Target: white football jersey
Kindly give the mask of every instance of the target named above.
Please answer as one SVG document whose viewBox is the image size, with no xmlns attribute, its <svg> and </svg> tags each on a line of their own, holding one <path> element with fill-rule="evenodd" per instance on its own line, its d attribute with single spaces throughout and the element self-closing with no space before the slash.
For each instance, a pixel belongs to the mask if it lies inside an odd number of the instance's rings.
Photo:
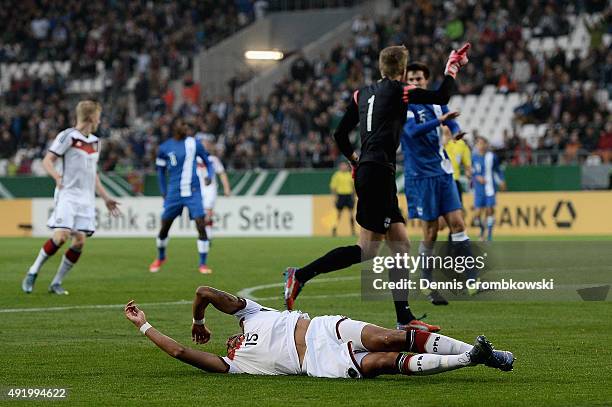
<svg viewBox="0 0 612 407">
<path fill-rule="evenodd" d="M 262 306 L 255 302 L 247 299 L 245 308 L 235 313 L 236 318 L 243 323 L 243 334 L 235 348 L 228 352 L 228 356 L 223 358 L 230 367 L 229 373 L 242 373 L 268 375 L 293 375 L 302 374 L 294 338 L 295 326 L 299 318 L 309 319 L 309 315 L 294 311 L 280 311 Z"/>
<path fill-rule="evenodd" d="M 66 198 L 77 200 L 80 203 L 95 207 L 95 189 L 98 158 L 99 160 L 100 145 L 99 138 L 91 134 L 85 137 L 80 131 L 73 128 L 69 128 L 59 133 L 51 145 L 49 151 L 62 158 L 62 164 L 59 171 L 62 175 L 62 180 L 63 188 L 55 191 L 55 196 L 61 199 Z"/>
<path fill-rule="evenodd" d="M 204 181 L 208 174 L 207 168 L 202 159 L 197 156 L 197 172 L 200 182 L 201 189 L 203 192 L 205 188 L 209 188 L 217 190 L 217 185 L 216 176 L 212 178 L 212 181 L 210 185 L 206 186 Z M 217 176 L 218 175 L 225 172 L 225 169 L 222 163 L 218 157 L 209 154 L 208 158 L 211 163 Z"/>
</svg>

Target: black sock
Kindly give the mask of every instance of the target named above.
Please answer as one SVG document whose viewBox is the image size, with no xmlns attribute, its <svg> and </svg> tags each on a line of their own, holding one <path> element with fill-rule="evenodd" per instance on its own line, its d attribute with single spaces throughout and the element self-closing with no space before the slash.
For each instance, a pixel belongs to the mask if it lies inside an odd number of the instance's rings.
<svg viewBox="0 0 612 407">
<path fill-rule="evenodd" d="M 295 275 L 298 281 L 302 283 L 305 283 L 317 275 L 345 268 L 358 263 L 362 263 L 362 254 L 360 246 L 356 245 L 351 246 L 340 247 L 332 250 L 323 256 L 296 271 Z"/>
<path fill-rule="evenodd" d="M 400 289 L 396 290 L 392 290 L 392 295 L 394 302 L 397 320 L 398 323 L 404 325 L 415 319 L 416 319 L 410 309 L 408 301 L 408 289 Z M 399 282 L 403 279 L 409 278 L 409 273 L 404 270 L 397 269 L 393 269 L 389 270 L 389 281 L 395 282 Z"/>
</svg>

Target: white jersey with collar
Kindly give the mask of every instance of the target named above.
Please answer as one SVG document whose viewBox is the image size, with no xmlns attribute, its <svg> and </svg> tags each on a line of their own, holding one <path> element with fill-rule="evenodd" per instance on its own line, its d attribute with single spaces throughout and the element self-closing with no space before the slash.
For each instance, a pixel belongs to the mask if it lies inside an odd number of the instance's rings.
<svg viewBox="0 0 612 407">
<path fill-rule="evenodd" d="M 228 352 L 228 356 L 223 358 L 230 368 L 228 373 L 242 373 L 266 375 L 295 375 L 302 374 L 294 339 L 295 327 L 299 318 L 309 319 L 308 314 L 294 311 L 280 311 L 262 306 L 256 302 L 246 299 L 246 306 L 234 314 L 242 324 L 244 333 L 236 347 Z"/>
<path fill-rule="evenodd" d="M 85 136 L 78 130 L 74 128 L 68 128 L 58 134 L 49 148 L 49 151 L 61 158 L 62 164 L 60 170 L 62 177 L 62 188 L 55 191 L 55 195 L 61 199 L 66 198 L 77 201 L 82 204 L 90 205 L 93 209 L 95 206 L 95 190 L 97 170 L 100 148 L 100 141 L 95 135 L 91 134 Z"/>
</svg>

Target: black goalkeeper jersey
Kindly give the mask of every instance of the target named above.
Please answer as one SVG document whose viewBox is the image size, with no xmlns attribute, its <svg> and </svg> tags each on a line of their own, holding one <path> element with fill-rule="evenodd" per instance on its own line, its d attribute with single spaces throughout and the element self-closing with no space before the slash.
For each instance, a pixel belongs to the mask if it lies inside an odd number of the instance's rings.
<svg viewBox="0 0 612 407">
<path fill-rule="evenodd" d="M 395 171 L 396 159 L 396 152 L 399 146 L 402 126 L 406 122 L 407 103 L 432 104 L 447 104 L 454 84 L 454 78 L 446 76 L 438 91 L 431 91 L 410 86 L 398 81 L 385 78 L 373 84 L 364 87 L 355 92 L 339 125 L 334 134 L 335 139 L 342 153 L 349 159 L 353 153 L 353 148 L 348 137 L 351 131 L 359 124 L 360 128 L 361 153 L 359 163 L 370 162 L 386 166 Z"/>
</svg>

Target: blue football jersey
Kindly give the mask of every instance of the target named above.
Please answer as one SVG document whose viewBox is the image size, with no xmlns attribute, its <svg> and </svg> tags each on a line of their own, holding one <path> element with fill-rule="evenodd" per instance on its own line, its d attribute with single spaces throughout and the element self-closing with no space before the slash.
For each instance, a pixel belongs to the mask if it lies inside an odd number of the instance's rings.
<svg viewBox="0 0 612 407">
<path fill-rule="evenodd" d="M 200 157 L 206 165 L 209 173 L 214 178 L 214 169 L 208 158 L 208 154 L 202 144 L 196 141 L 194 137 L 189 136 L 182 140 L 177 140 L 173 138 L 167 140 L 159 146 L 156 162 L 160 175 L 165 176 L 167 170 L 168 178 L 167 191 L 164 191 L 165 183 L 165 179 L 160 179 L 160 188 L 167 197 L 188 197 L 194 194 L 200 197 L 200 183 L 196 171 L 197 168 L 196 157 Z"/>
<path fill-rule="evenodd" d="M 435 105 L 409 104 L 407 112 L 407 120 L 402 130 L 401 145 L 404 158 L 404 174 L 407 179 L 431 177 L 454 173 L 448 156 L 444 149 L 442 137 L 442 129 L 438 118 L 449 111 L 446 105 Z M 449 127 L 453 135 L 461 130 L 455 120 L 449 120 L 443 123 Z"/>
<path fill-rule="evenodd" d="M 486 196 L 494 196 L 497 189 L 497 184 L 505 178 L 501 169 L 499 160 L 496 154 L 488 150 L 483 156 L 476 149 L 472 155 L 473 182 L 475 195 Z M 478 182 L 476 178 L 478 176 L 482 176 L 485 181 L 484 185 Z"/>
</svg>

